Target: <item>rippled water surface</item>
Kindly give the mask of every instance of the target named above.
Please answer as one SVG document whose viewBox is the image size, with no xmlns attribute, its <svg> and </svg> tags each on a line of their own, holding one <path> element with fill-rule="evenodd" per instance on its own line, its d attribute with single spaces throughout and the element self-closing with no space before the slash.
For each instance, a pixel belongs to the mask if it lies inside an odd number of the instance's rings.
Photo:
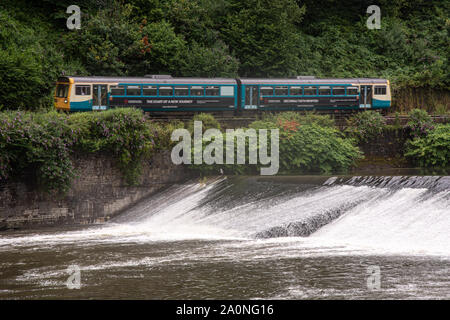
<svg viewBox="0 0 450 320">
<path fill-rule="evenodd" d="M 248 177 L 218 180 L 207 185 L 194 183 L 171 187 L 139 205 L 107 224 L 85 228 L 13 232 L 0 233 L 0 299 L 26 298 L 175 299 L 407 299 L 450 299 L 450 194 L 448 177 L 370 177 L 332 178 L 321 181 L 303 179 L 286 181 Z M 67 289 L 66 282 L 69 276 L 67 269 L 71 264 L 80 267 L 81 289 Z M 379 268 L 379 288 L 373 285 L 374 269 Z"/>
</svg>

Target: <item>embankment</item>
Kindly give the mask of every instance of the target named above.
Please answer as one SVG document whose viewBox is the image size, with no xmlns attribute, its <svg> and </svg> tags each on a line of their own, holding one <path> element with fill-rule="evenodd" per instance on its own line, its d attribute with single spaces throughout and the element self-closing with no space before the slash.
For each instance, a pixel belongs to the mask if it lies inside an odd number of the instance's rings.
<svg viewBox="0 0 450 320">
<path fill-rule="evenodd" d="M 135 186 L 130 186 L 126 184 L 120 171 L 112 158 L 106 155 L 91 155 L 84 157 L 77 157 L 73 159 L 78 174 L 69 191 L 65 196 L 56 197 L 42 192 L 32 184 L 27 176 L 20 177 L 17 181 L 10 181 L 0 185 L 0 229 L 22 228 L 43 226 L 88 224 L 105 222 L 114 216 L 155 192 L 175 183 L 188 179 L 188 174 L 184 167 L 174 165 L 170 159 L 170 152 L 158 152 L 150 161 L 143 162 L 143 170 L 139 183 Z"/>
</svg>

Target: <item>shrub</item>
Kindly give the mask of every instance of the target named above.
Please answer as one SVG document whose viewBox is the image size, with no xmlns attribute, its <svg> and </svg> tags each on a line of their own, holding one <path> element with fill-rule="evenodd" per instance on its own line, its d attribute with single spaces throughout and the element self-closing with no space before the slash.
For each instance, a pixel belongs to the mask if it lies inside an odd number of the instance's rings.
<svg viewBox="0 0 450 320">
<path fill-rule="evenodd" d="M 76 141 L 76 134 L 67 123 L 67 116 L 58 114 L 54 112 L 41 114 L 36 114 L 28 112 L 5 112 L 0 115 L 0 179 L 6 179 L 25 170 L 29 170 L 35 174 L 35 178 L 38 184 L 42 186 L 46 191 L 57 191 L 66 192 L 75 174 L 70 157 L 71 152 L 71 148 Z"/>
<path fill-rule="evenodd" d="M 154 137 L 156 134 L 156 129 L 149 126 L 145 119 L 140 109 L 113 109 L 97 113 L 85 113 L 72 115 L 69 119 L 70 124 L 81 131 L 79 139 L 75 147 L 84 152 L 92 153 L 97 151 L 110 152 L 117 158 L 119 166 L 128 184 L 136 184 L 140 174 L 142 158 L 149 155 L 154 148 Z"/>
<path fill-rule="evenodd" d="M 297 173 L 308 173 L 313 172 L 322 173 L 343 172 L 350 168 L 353 163 L 358 159 L 362 157 L 358 148 L 354 146 L 351 140 L 343 138 L 337 129 L 326 127 L 321 127 L 315 124 L 307 125 L 296 125 L 292 123 L 280 123 L 280 168 L 282 172 Z"/>
<path fill-rule="evenodd" d="M 436 103 L 434 107 L 435 111 L 434 113 L 437 115 L 448 115 L 450 113 L 450 109 L 449 109 L 448 105 L 447 105 L 443 103 Z"/>
<path fill-rule="evenodd" d="M 49 192 L 66 192 L 76 174 L 71 159 L 71 155 L 75 150 L 83 153 L 106 152 L 112 154 L 117 160 L 126 180 L 130 184 L 136 183 L 139 176 L 142 158 L 150 154 L 154 147 L 153 137 L 158 135 L 158 131 L 146 122 L 141 111 L 134 109 L 116 109 L 98 113 L 82 113 L 70 115 L 55 112 L 43 113 L 21 112 L 6 112 L 0 113 L 0 179 L 4 180 L 20 174 L 25 170 L 33 173 L 38 184 L 45 190 Z"/>
<path fill-rule="evenodd" d="M 264 120 L 256 121 L 250 124 L 249 129 L 279 129 L 279 165 L 279 173 L 290 174 L 321 173 L 344 172 L 352 166 L 354 162 L 362 157 L 361 153 L 357 147 L 353 144 L 353 140 L 345 138 L 337 129 L 330 127 L 322 127 L 315 123 L 307 124 L 303 125 L 294 120 L 285 119 L 286 115 L 268 117 Z M 204 164 L 191 166 L 204 174 L 212 173 L 216 173 L 222 168 L 224 172 L 234 174 L 253 173 L 257 173 L 261 166 L 265 167 L 268 165 L 249 165 L 248 149 L 258 151 L 260 147 L 259 143 L 255 145 L 249 143 L 249 139 L 246 139 L 246 165 L 234 165 L 210 165 Z M 268 147 L 271 151 L 271 140 L 269 133 L 268 142 Z M 203 140 L 203 150 L 207 146 L 209 142 Z M 236 160 L 237 144 L 234 150 Z M 226 137 L 224 137 L 224 147 L 225 145 Z M 226 152 L 224 151 L 224 159 Z"/>
<path fill-rule="evenodd" d="M 377 136 L 381 134 L 386 124 L 384 119 L 382 115 L 375 111 L 370 110 L 370 111 L 361 112 L 351 117 L 347 122 L 347 127 L 346 131 L 349 136 L 355 138 L 361 142 L 366 142 L 377 137 Z"/>
<path fill-rule="evenodd" d="M 409 120 L 406 127 L 410 129 L 411 134 L 414 138 L 426 136 L 430 130 L 434 128 L 432 119 L 426 111 L 421 109 L 413 109 L 409 114 Z"/>
<path fill-rule="evenodd" d="M 450 164 L 450 124 L 445 125 L 438 125 L 434 130 L 430 130 L 427 135 L 417 137 L 413 140 L 407 142 L 406 147 L 405 157 L 409 158 L 416 165 L 423 167 L 448 167 Z"/>
<path fill-rule="evenodd" d="M 171 136 L 173 131 L 180 128 L 184 128 L 184 123 L 179 121 L 172 121 L 170 122 L 150 122 L 150 125 L 155 129 L 157 133 L 154 138 L 155 145 L 156 149 L 161 150 L 165 150 L 170 149 L 178 143 L 171 140 Z"/>
<path fill-rule="evenodd" d="M 207 129 L 213 128 L 217 129 L 221 129 L 220 123 L 216 120 L 212 114 L 201 113 L 196 115 L 195 115 L 188 125 L 187 130 L 192 134 L 194 130 L 194 121 L 202 121 L 202 130 L 203 134 Z"/>
</svg>

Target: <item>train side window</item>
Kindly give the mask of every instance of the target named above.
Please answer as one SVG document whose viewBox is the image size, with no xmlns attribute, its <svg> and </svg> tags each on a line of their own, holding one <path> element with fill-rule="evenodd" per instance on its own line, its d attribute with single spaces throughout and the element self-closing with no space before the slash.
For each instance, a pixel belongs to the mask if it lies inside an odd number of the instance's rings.
<svg viewBox="0 0 450 320">
<path fill-rule="evenodd" d="M 386 86 L 375 86 L 375 89 L 374 94 L 377 95 L 386 95 Z"/>
<path fill-rule="evenodd" d="M 203 96 L 204 94 L 204 88 L 201 86 L 192 86 L 191 89 L 191 96 Z"/>
<path fill-rule="evenodd" d="M 319 95 L 331 95 L 331 88 L 328 86 L 320 86 L 319 89 Z"/>
<path fill-rule="evenodd" d="M 76 85 L 75 88 L 75 94 L 78 95 L 84 96 L 86 95 L 90 95 L 91 93 L 91 86 L 89 85 Z"/>
<path fill-rule="evenodd" d="M 233 96 L 234 94 L 234 87 L 230 86 L 221 86 L 220 89 L 220 95 L 223 96 Z"/>
<path fill-rule="evenodd" d="M 189 95 L 189 91 L 188 87 L 175 87 L 175 95 L 178 96 L 187 96 Z"/>
<path fill-rule="evenodd" d="M 112 95 L 118 96 L 125 95 L 125 90 L 124 86 L 120 85 L 116 85 L 118 86 L 111 86 L 110 88 L 111 92 L 111 96 Z"/>
<path fill-rule="evenodd" d="M 333 95 L 345 95 L 345 87 L 333 87 L 332 89 Z"/>
<path fill-rule="evenodd" d="M 347 87 L 347 95 L 358 95 L 358 88 L 356 87 Z"/>
<path fill-rule="evenodd" d="M 165 87 L 159 87 L 159 95 L 162 96 L 172 96 L 173 94 L 173 87 L 169 86 Z"/>
<path fill-rule="evenodd" d="M 207 86 L 206 89 L 206 95 L 209 96 L 219 96 L 219 87 L 217 86 Z"/>
<path fill-rule="evenodd" d="M 317 87 L 309 86 L 311 87 L 304 87 L 304 95 L 307 96 L 312 96 L 317 94 Z"/>
<path fill-rule="evenodd" d="M 148 86 L 143 86 L 143 92 L 144 96 L 157 96 L 157 87 L 155 86 L 150 86 L 146 85 Z"/>
<path fill-rule="evenodd" d="M 141 95 L 141 91 L 140 86 L 134 85 L 130 85 L 128 86 L 127 87 L 127 95 L 130 96 L 139 96 Z"/>
<path fill-rule="evenodd" d="M 277 96 L 281 96 L 288 95 L 288 87 L 286 86 L 279 86 L 275 87 L 275 95 Z"/>
<path fill-rule="evenodd" d="M 261 96 L 273 96 L 274 94 L 274 88 L 272 87 L 261 87 L 260 90 Z"/>
<path fill-rule="evenodd" d="M 302 87 L 298 86 L 293 86 L 291 87 L 290 88 L 290 95 L 293 96 L 302 96 Z"/>
</svg>

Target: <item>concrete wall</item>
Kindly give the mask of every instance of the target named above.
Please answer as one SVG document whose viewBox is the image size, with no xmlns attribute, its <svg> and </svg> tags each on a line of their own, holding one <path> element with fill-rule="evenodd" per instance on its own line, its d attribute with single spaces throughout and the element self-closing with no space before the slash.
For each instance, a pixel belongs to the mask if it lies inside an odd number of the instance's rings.
<svg viewBox="0 0 450 320">
<path fill-rule="evenodd" d="M 58 197 L 48 195 L 38 191 L 36 187 L 29 183 L 19 182 L 8 182 L 0 186 L 0 230 L 15 228 L 24 228 L 65 224 L 79 224 L 102 223 L 155 192 L 171 184 L 185 181 L 189 178 L 186 168 L 182 166 L 177 166 L 172 163 L 169 152 L 164 152 L 156 155 L 150 160 L 143 163 L 143 173 L 139 186 L 127 186 L 113 160 L 105 155 L 73 158 L 79 175 L 75 180 L 71 189 L 67 195 Z"/>
</svg>

